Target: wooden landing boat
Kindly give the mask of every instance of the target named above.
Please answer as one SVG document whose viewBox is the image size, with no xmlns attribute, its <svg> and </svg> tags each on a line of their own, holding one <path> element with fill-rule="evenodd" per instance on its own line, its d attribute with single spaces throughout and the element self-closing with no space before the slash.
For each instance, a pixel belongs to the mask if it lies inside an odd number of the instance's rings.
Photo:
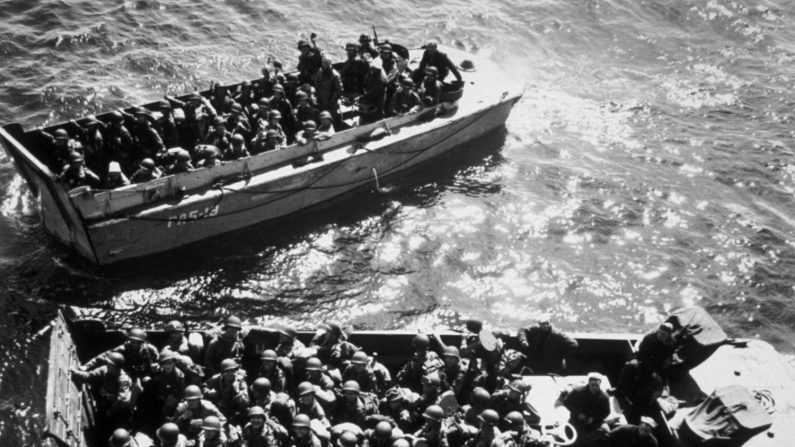
<svg viewBox="0 0 795 447">
<path fill-rule="evenodd" d="M 18 123 L 0 127 L 0 140 L 39 202 L 44 228 L 56 238 L 96 264 L 106 264 L 158 253 L 224 233 L 283 217 L 319 204 L 361 187 L 373 185 L 375 175 L 384 178 L 414 167 L 502 126 L 522 93 L 491 61 L 453 49 L 445 48 L 452 61 L 460 66 L 465 60 L 475 68 L 462 72 L 465 83 L 464 93 L 459 100 L 437 105 L 446 112 L 434 119 L 428 119 L 428 112 L 390 118 L 337 133 L 331 139 L 302 146 L 296 145 L 207 168 L 107 191 L 79 189 L 68 191 L 42 160 L 49 148 L 44 138 L 35 131 L 25 131 Z M 317 153 L 323 154 L 323 160 L 295 168 L 292 162 Z M 421 53 L 410 53 L 409 69 L 417 66 Z M 377 129 L 384 129 L 389 135 L 378 139 L 371 138 Z M 50 133 L 59 127 L 70 128 L 68 123 L 46 128 Z M 99 115 L 98 119 L 106 121 L 107 115 Z M 143 106 L 152 110 L 154 103 Z"/>
<path fill-rule="evenodd" d="M 661 446 L 688 447 L 702 445 L 757 447 L 789 446 L 795 441 L 795 373 L 784 357 L 769 344 L 760 340 L 730 340 L 702 308 L 689 308 L 675 311 L 667 321 L 676 321 L 686 328 L 693 342 L 680 352 L 689 364 L 689 372 L 671 383 L 671 395 L 682 402 L 674 417 L 659 419 L 667 421 L 655 431 Z M 124 330 L 106 328 L 104 324 L 95 320 L 72 320 L 60 312 L 53 325 L 51 334 L 46 407 L 46 436 L 53 445 L 73 447 L 103 446 L 107 439 L 96 439 L 98 419 L 92 411 L 92 398 L 89 392 L 76 386 L 70 379 L 69 369 L 78 366 L 99 353 L 125 342 Z M 584 382 L 587 372 L 596 371 L 604 376 L 603 389 L 616 383 L 622 365 L 633 356 L 636 344 L 643 336 L 635 334 L 596 334 L 574 333 L 579 345 L 577 353 L 568 359 L 567 376 L 546 375 L 524 376 L 525 382 L 533 386 L 527 398 L 541 414 L 542 427 L 561 422 L 560 410 L 554 406 L 562 390 Z M 701 444 L 695 441 L 688 424 L 682 421 L 702 407 L 696 405 L 715 392 L 736 386 L 763 397 L 767 405 L 752 403 L 768 411 L 759 414 L 753 431 L 750 418 L 738 414 L 734 421 L 732 412 L 745 409 L 748 403 L 734 409 L 729 403 L 717 419 L 735 423 L 720 433 L 730 438 L 732 430 L 747 436 L 729 442 Z M 395 373 L 411 354 L 411 339 L 416 333 L 404 331 L 363 331 L 350 333 L 349 340 L 371 354 L 377 352 L 378 360 Z M 246 351 L 240 364 L 252 369 L 251 361 L 259 357 L 258 352 L 276 345 L 279 336 L 275 329 L 263 327 L 244 328 Z M 452 331 L 439 334 L 445 344 L 459 344 L 463 335 Z M 149 331 L 149 341 L 160 347 L 166 339 L 163 331 Z M 516 336 L 507 333 L 500 335 L 506 347 L 517 347 Z M 315 332 L 299 331 L 299 339 L 308 344 Z M 621 407 L 614 397 L 610 399 L 614 415 L 620 417 Z M 206 339 L 211 334 L 211 330 L 195 330 Z M 767 420 L 768 425 L 758 424 L 759 418 Z"/>
</svg>

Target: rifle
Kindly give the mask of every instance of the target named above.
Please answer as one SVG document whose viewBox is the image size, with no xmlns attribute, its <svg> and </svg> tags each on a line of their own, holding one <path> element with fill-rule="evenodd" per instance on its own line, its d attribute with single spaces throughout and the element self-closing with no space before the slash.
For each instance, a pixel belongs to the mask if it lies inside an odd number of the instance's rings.
<svg viewBox="0 0 795 447">
<path fill-rule="evenodd" d="M 374 46 L 377 47 L 379 46 L 378 38 L 375 26 L 373 24 L 372 27 L 374 38 L 373 43 L 374 41 Z"/>
</svg>

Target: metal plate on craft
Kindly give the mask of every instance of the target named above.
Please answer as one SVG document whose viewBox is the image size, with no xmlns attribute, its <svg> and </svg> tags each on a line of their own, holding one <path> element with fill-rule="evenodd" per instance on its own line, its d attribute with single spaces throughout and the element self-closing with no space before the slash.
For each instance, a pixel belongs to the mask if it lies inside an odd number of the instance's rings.
<svg viewBox="0 0 795 447">
<path fill-rule="evenodd" d="M 497 339 L 491 331 L 486 329 L 482 329 L 478 334 L 479 340 L 481 345 L 485 350 L 490 352 L 495 350 L 497 345 Z"/>
</svg>

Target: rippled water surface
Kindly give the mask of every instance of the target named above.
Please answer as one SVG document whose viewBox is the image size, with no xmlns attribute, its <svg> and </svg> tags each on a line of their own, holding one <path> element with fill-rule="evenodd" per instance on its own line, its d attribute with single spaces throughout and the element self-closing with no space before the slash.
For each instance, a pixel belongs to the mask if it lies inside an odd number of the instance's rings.
<svg viewBox="0 0 795 447">
<path fill-rule="evenodd" d="M 699 304 L 708 308 L 733 336 L 763 337 L 784 351 L 795 351 L 793 287 L 795 278 L 795 172 L 793 98 L 795 83 L 795 3 L 787 1 L 457 1 L 424 2 L 268 1 L 0 1 L 0 123 L 19 122 L 30 128 L 208 86 L 211 81 L 233 82 L 256 77 L 269 56 L 294 65 L 296 40 L 317 31 L 319 45 L 338 58 L 345 43 L 376 25 L 379 35 L 415 48 L 430 38 L 492 58 L 524 87 L 525 94 L 502 130 L 467 144 L 449 156 L 389 182 L 387 195 L 369 191 L 275 225 L 249 229 L 143 262 L 105 269 L 88 265 L 52 241 L 40 227 L 36 204 L 6 153 L 0 153 L 0 344 L 5 354 L 0 365 L 0 445 L 38 445 L 47 350 L 42 329 L 59 305 L 74 305 L 80 314 L 121 323 L 157 324 L 176 316 L 198 325 L 232 311 L 256 322 L 291 321 L 305 327 L 333 318 L 359 328 L 457 327 L 463 318 L 480 317 L 497 327 L 518 328 L 542 311 L 550 311 L 559 327 L 589 331 L 643 331 L 675 305 Z"/>
</svg>

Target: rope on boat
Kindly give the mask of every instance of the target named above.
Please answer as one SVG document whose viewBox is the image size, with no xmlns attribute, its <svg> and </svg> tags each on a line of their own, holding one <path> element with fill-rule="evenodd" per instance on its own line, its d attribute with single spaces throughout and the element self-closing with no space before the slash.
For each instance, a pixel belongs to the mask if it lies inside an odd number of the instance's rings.
<svg viewBox="0 0 795 447">
<path fill-rule="evenodd" d="M 776 409 L 776 402 L 772 392 L 766 389 L 760 390 L 754 390 L 753 395 L 759 402 L 766 411 L 771 414 L 775 413 Z"/>
<path fill-rule="evenodd" d="M 212 207 L 208 207 L 205 212 L 192 218 L 180 219 L 181 222 L 190 222 L 205 219 L 219 218 L 250 211 L 254 209 L 269 205 L 274 202 L 287 198 L 302 191 L 316 189 L 320 190 L 351 186 L 367 183 L 370 179 L 345 182 L 332 185 L 314 186 L 318 182 L 340 167 L 343 163 L 338 163 L 304 186 L 277 190 L 258 190 L 254 189 L 240 190 L 227 187 L 220 183 L 215 185 L 223 192 Z M 285 194 L 247 208 L 243 208 L 232 211 L 210 215 L 211 209 L 220 204 L 224 197 L 223 190 L 234 193 L 253 194 Z M 388 174 L 396 170 L 437 145 L 455 136 L 468 127 L 474 124 L 485 116 L 492 110 L 502 104 L 508 93 L 506 90 L 497 102 L 483 112 L 477 115 L 468 123 L 464 125 L 459 129 L 445 136 L 421 149 L 391 153 L 395 155 L 412 154 L 412 156 L 384 171 L 383 174 Z M 108 217 L 123 218 L 133 220 L 163 222 L 167 222 L 174 219 L 155 217 L 144 217 L 132 215 L 118 215 Z"/>
</svg>

